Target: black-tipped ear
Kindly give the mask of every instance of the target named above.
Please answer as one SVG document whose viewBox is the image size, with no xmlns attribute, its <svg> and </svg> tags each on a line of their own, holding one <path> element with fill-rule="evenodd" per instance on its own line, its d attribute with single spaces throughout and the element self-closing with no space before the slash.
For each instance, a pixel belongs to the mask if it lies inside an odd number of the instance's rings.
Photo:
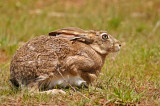
<svg viewBox="0 0 160 106">
<path fill-rule="evenodd" d="M 49 36 L 55 36 L 59 34 L 55 32 L 51 32 L 50 31 Z"/>
</svg>

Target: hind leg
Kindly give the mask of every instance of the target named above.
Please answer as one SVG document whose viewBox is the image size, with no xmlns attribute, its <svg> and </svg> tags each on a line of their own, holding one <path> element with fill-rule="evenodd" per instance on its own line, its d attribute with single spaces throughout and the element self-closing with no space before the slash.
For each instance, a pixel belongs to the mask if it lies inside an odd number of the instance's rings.
<svg viewBox="0 0 160 106">
<path fill-rule="evenodd" d="M 46 80 L 40 81 L 31 82 L 31 83 L 27 85 L 27 87 L 29 91 L 29 92 L 34 93 L 38 93 L 45 94 L 43 93 L 47 94 L 51 94 L 53 95 L 60 94 L 66 94 L 66 92 L 60 89 L 48 89 L 48 82 L 49 82 L 47 78 Z"/>
<path fill-rule="evenodd" d="M 53 90 L 49 90 L 40 92 L 40 93 L 45 94 L 43 93 L 55 95 L 56 94 L 66 94 L 66 92 L 60 89 L 51 89 Z"/>
<path fill-rule="evenodd" d="M 29 91 L 29 92 L 34 94 L 35 93 L 48 94 L 56 95 L 57 94 L 66 94 L 66 92 L 60 89 L 55 89 L 45 90 L 41 91 L 39 87 L 38 83 L 30 83 L 27 87 Z"/>
<path fill-rule="evenodd" d="M 48 87 L 48 82 L 50 82 L 48 78 L 41 76 L 39 77 L 35 80 L 34 81 L 30 81 L 30 83 L 26 85 L 21 83 L 22 82 L 21 80 L 19 81 L 15 78 L 11 78 L 10 81 L 11 88 L 15 89 L 19 89 L 20 88 L 22 90 L 27 90 L 31 93 L 33 94 L 36 93 L 40 93 L 44 94 L 42 93 L 50 94 L 54 94 L 52 95 L 59 94 L 66 94 L 66 92 L 60 89 L 47 89 Z"/>
</svg>

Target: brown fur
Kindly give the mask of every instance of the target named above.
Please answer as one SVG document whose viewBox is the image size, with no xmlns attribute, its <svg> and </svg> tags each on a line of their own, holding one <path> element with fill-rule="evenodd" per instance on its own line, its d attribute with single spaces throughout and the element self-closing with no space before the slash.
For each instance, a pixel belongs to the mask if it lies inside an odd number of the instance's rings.
<svg viewBox="0 0 160 106">
<path fill-rule="evenodd" d="M 82 77 L 88 84 L 92 82 L 97 78 L 104 63 L 106 55 L 117 50 L 114 49 L 116 48 L 115 45 L 120 43 L 112 37 L 111 37 L 105 41 L 103 41 L 100 35 L 100 34 L 105 32 L 103 31 L 85 31 L 81 29 L 77 28 L 66 28 L 64 29 L 59 30 L 50 33 L 50 36 L 45 36 L 45 35 L 37 37 L 23 45 L 15 54 L 12 59 L 10 67 L 11 79 L 12 84 L 16 86 L 19 86 L 24 85 L 34 87 L 32 86 L 37 86 L 37 88 L 45 88 L 53 77 L 56 78 L 60 77 L 61 72 L 63 76 L 68 75 L 74 76 L 78 75 Z M 48 78 L 44 81 L 39 81 L 37 78 L 42 75 L 47 75 Z M 99 51 L 99 47 L 101 51 L 102 50 L 107 52 L 102 53 L 104 52 Z M 99 34 L 98 36 L 96 35 Z M 98 45 L 98 50 L 97 48 Z"/>
</svg>

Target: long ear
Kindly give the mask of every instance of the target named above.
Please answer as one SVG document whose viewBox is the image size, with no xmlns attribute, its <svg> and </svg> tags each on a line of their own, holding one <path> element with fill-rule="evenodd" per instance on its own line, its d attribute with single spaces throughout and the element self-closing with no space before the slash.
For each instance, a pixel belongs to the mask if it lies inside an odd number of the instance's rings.
<svg viewBox="0 0 160 106">
<path fill-rule="evenodd" d="M 88 37 L 88 32 L 85 31 L 79 28 L 69 27 L 67 28 L 65 28 L 54 31 L 49 33 L 49 36 L 54 36 L 61 37 L 65 38 L 69 40 L 76 40 L 86 43 L 92 43 L 93 41 L 89 35 Z"/>
<path fill-rule="evenodd" d="M 75 34 L 76 35 L 80 33 L 84 33 L 85 31 L 79 28 L 69 27 L 68 28 L 64 28 L 57 30 L 54 31 L 49 33 L 49 36 L 56 36 L 60 34 L 68 34 L 66 35 L 72 34 L 70 35 Z"/>
</svg>

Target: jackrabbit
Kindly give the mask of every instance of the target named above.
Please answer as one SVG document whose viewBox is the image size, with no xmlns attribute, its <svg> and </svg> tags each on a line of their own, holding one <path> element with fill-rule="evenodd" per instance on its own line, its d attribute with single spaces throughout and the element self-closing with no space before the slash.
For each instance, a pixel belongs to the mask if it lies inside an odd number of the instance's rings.
<svg viewBox="0 0 160 106">
<path fill-rule="evenodd" d="M 35 38 L 25 44 L 16 52 L 11 61 L 10 68 L 11 77 L 10 80 L 14 87 L 21 87 L 25 86 L 32 90 L 47 90 L 53 94 L 58 93 L 66 93 L 62 90 L 52 89 L 58 86 L 59 87 L 66 87 L 70 85 L 73 86 L 78 86 L 87 85 L 95 80 L 99 74 L 104 63 L 106 55 L 113 52 L 119 52 L 121 44 L 109 34 L 105 31 L 83 30 L 79 28 L 68 27 L 70 28 L 65 28 L 50 32 L 48 36 L 43 35 Z M 43 91 L 46 92 L 48 91 Z"/>
</svg>

